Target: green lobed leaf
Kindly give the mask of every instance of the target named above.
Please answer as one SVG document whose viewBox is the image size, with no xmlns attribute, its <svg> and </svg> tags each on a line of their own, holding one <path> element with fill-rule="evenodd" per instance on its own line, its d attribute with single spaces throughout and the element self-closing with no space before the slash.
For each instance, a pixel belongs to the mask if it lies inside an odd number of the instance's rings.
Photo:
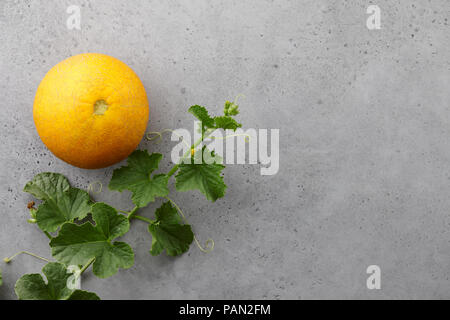
<svg viewBox="0 0 450 320">
<path fill-rule="evenodd" d="M 75 290 L 70 296 L 67 300 L 100 300 L 100 299 L 95 293 L 82 290 Z"/>
<path fill-rule="evenodd" d="M 37 224 L 42 230 L 52 232 L 57 230 L 64 222 L 72 222 L 76 219 L 83 219 L 91 211 L 91 207 L 89 194 L 83 190 L 75 188 L 70 188 L 68 191 L 61 194 L 57 194 L 54 200 L 50 200 L 46 201 L 39 206 L 35 212 Z"/>
<path fill-rule="evenodd" d="M 219 116 L 221 117 L 216 117 L 214 118 L 215 122 L 215 127 L 218 129 L 231 129 L 235 131 L 238 127 L 239 128 L 243 126 L 239 123 L 233 118 L 229 116 Z"/>
<path fill-rule="evenodd" d="M 197 105 L 193 106 L 189 108 L 189 112 L 193 114 L 196 118 L 200 120 L 202 123 L 201 129 L 204 131 L 206 129 L 230 129 L 235 130 L 243 126 L 235 120 L 232 116 L 239 114 L 238 105 L 232 102 L 226 101 L 224 108 L 224 116 L 211 117 L 208 112 L 204 107 Z"/>
<path fill-rule="evenodd" d="M 116 190 L 121 192 L 126 189 L 132 192 L 132 202 L 138 207 L 145 207 L 150 202 L 154 202 L 156 197 L 162 197 L 167 196 L 169 192 L 168 187 L 168 176 L 163 174 L 154 175 L 152 178 L 151 173 L 158 168 L 160 162 L 163 156 L 158 153 L 149 154 L 148 151 L 137 150 L 129 156 L 127 165 L 115 170 L 109 184 L 109 189 Z"/>
<path fill-rule="evenodd" d="M 152 236 L 152 247 L 150 251 L 151 255 L 158 255 L 165 249 L 168 256 L 177 256 L 187 251 L 193 240 L 193 233 L 190 225 L 182 224 L 182 221 L 179 216 L 176 209 L 172 206 L 170 202 L 164 202 L 161 207 L 155 211 L 156 219 L 153 223 L 149 224 L 149 231 Z"/>
<path fill-rule="evenodd" d="M 48 282 L 46 283 L 40 274 L 27 274 L 21 277 L 16 283 L 15 290 L 17 297 L 21 300 L 99 300 L 99 297 L 95 293 L 78 290 L 69 289 L 67 286 L 67 281 L 71 274 L 67 270 L 63 264 L 54 262 L 46 264 L 42 270 Z"/>
<path fill-rule="evenodd" d="M 43 231 L 54 232 L 65 222 L 72 222 L 76 219 L 83 219 L 91 211 L 91 207 L 89 194 L 85 191 L 80 189 L 71 187 L 68 181 L 63 175 L 56 173 L 50 173 L 46 172 L 37 175 L 29 182 L 24 186 L 24 191 L 30 193 L 43 202 L 34 213 L 37 224 Z"/>
<path fill-rule="evenodd" d="M 208 113 L 208 112 L 205 107 L 197 105 L 195 105 L 190 107 L 188 111 L 192 114 L 199 120 L 202 122 L 202 126 L 205 128 L 213 128 L 214 126 L 214 120 Z"/>
<path fill-rule="evenodd" d="M 23 191 L 30 193 L 37 198 L 41 200 L 45 200 L 52 199 L 55 194 L 63 192 L 68 191 L 70 187 L 68 180 L 63 175 L 56 173 L 45 172 L 37 175 L 30 181 L 26 184 Z"/>
<path fill-rule="evenodd" d="M 115 274 L 119 268 L 129 269 L 134 263 L 134 255 L 133 251 L 129 245 L 123 242 L 111 242 L 116 238 L 124 235 L 129 229 L 129 221 L 125 216 L 119 215 L 115 209 L 104 203 L 95 203 L 92 208 L 92 217 L 95 223 L 95 226 L 89 222 L 79 225 L 72 223 L 65 223 L 61 228 L 57 237 L 53 238 L 50 243 L 53 257 L 66 265 L 84 265 L 94 258 L 93 269 L 93 273 L 100 278 L 106 278 Z"/>
<path fill-rule="evenodd" d="M 176 176 L 176 184 L 175 184 L 177 191 L 181 191 L 198 190 L 204 194 L 208 200 L 215 201 L 225 195 L 226 187 L 220 172 L 226 167 L 224 165 L 215 163 L 211 164 L 205 163 L 204 158 L 204 152 L 211 157 L 214 156 L 212 152 L 208 151 L 204 148 L 202 153 L 199 151 L 195 153 L 194 157 L 191 157 L 191 163 L 181 163 L 179 166 L 179 170 Z M 199 162 L 202 161 L 202 164 L 195 164 Z M 203 157 L 200 161 L 198 157 Z"/>
</svg>

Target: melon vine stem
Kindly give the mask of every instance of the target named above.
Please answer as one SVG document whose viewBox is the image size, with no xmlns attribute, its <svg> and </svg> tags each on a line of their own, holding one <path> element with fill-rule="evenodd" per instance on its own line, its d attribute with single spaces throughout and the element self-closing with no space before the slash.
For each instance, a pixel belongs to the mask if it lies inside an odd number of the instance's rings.
<svg viewBox="0 0 450 320">
<path fill-rule="evenodd" d="M 153 220 L 137 215 L 135 215 L 131 218 L 136 219 L 146 222 L 150 224 L 154 222 Z"/>
<path fill-rule="evenodd" d="M 136 206 L 128 213 L 128 215 L 127 219 L 130 220 L 131 220 L 139 208 Z"/>
<path fill-rule="evenodd" d="M 187 157 L 192 154 L 192 151 L 206 139 L 214 130 L 208 129 L 202 135 L 202 137 L 197 140 L 191 147 L 182 157 L 178 164 L 175 164 L 172 168 L 168 173 L 167 176 L 170 177 L 177 171 L 181 162 Z M 149 223 L 153 223 L 154 221 L 147 218 L 141 216 L 137 216 L 136 213 L 139 209 L 136 205 L 130 212 L 119 210 L 117 211 L 127 214 L 127 220 L 136 219 Z"/>
<path fill-rule="evenodd" d="M 86 269 L 95 261 L 95 256 L 93 259 L 92 257 L 80 271 L 80 275 L 83 274 Z"/>
<path fill-rule="evenodd" d="M 153 223 L 154 221 L 144 217 L 137 215 L 136 214 L 136 213 L 139 208 L 137 207 L 135 207 L 132 211 L 128 212 L 129 211 L 119 210 L 117 211 L 123 213 L 127 215 L 127 220 L 136 219 L 147 222 L 148 223 Z"/>
<path fill-rule="evenodd" d="M 6 258 L 3 259 L 4 262 L 7 263 L 11 262 L 16 256 L 23 254 L 29 255 L 36 258 L 47 262 L 51 262 L 51 261 L 47 259 L 33 253 L 26 251 L 21 251 L 16 253 L 10 257 Z"/>
<path fill-rule="evenodd" d="M 205 140 L 213 131 L 214 130 L 206 130 L 204 136 L 197 140 L 191 147 L 182 157 L 178 164 L 174 165 L 170 171 L 168 172 L 167 176 L 170 177 L 178 170 L 179 165 L 185 158 L 191 154 L 192 150 L 196 150 L 194 149 Z"/>
<path fill-rule="evenodd" d="M 174 165 L 170 171 L 168 172 L 167 176 L 170 177 L 178 170 L 179 166 L 179 165 L 182 161 L 184 159 L 188 156 L 191 155 L 192 151 L 193 150 L 207 138 L 214 130 L 206 130 L 203 136 L 195 142 L 187 152 L 183 155 L 179 163 Z M 139 208 L 136 206 L 129 212 L 128 212 L 120 210 L 118 211 L 128 214 L 127 219 L 130 220 L 134 218 L 140 220 L 150 223 L 153 223 L 153 221 L 149 219 L 140 216 L 136 216 L 136 213 Z"/>
</svg>

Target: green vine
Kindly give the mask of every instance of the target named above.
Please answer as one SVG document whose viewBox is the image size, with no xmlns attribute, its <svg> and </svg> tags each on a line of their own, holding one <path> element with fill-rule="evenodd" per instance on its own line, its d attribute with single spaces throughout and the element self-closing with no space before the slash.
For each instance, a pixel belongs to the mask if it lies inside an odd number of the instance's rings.
<svg viewBox="0 0 450 320">
<path fill-rule="evenodd" d="M 42 201 L 36 209 L 34 201 L 28 204 L 31 218 L 27 221 L 37 225 L 48 238 L 54 262 L 29 252 L 23 251 L 3 260 L 8 263 L 19 254 L 27 254 L 48 262 L 42 270 L 47 279 L 46 283 L 40 274 L 28 274 L 21 277 L 15 285 L 15 291 L 19 299 L 46 299 L 71 300 L 99 299 L 95 293 L 87 292 L 68 284 L 73 283 L 91 266 L 94 275 L 100 278 L 107 278 L 113 275 L 120 269 L 126 269 L 134 266 L 134 251 L 126 242 L 115 241 L 129 231 L 132 220 L 139 220 L 148 224 L 148 231 L 152 238 L 150 255 L 160 255 L 163 251 L 170 256 L 179 256 L 188 250 L 194 241 L 203 252 L 210 252 L 214 247 L 214 240 L 208 239 L 204 248 L 200 244 L 180 207 L 169 196 L 168 181 L 174 176 L 176 191 L 198 190 L 209 200 L 213 202 L 225 195 L 226 188 L 221 171 L 226 167 L 217 161 L 202 161 L 216 155 L 201 143 L 217 129 L 228 129 L 235 130 L 241 126 L 233 117 L 239 113 L 237 103 L 226 101 L 223 116 L 212 117 L 204 107 L 196 105 L 189 108 L 189 112 L 201 121 L 201 138 L 193 143 L 177 164 L 164 174 L 154 174 L 163 158 L 163 154 L 155 153 L 150 154 L 145 150 L 137 150 L 130 155 L 125 166 L 114 170 L 108 188 L 113 191 L 131 190 L 134 207 L 131 211 L 118 210 L 103 202 L 94 202 L 89 193 L 100 193 L 103 185 L 98 182 L 99 187 L 94 191 L 94 184 L 90 184 L 87 191 L 71 186 L 67 178 L 58 173 L 45 172 L 37 175 L 25 185 L 24 191 L 31 194 L 37 199 Z M 139 210 L 154 202 L 158 197 L 166 200 L 155 212 L 155 220 L 138 214 Z M 162 140 L 162 133 L 170 130 L 166 129 L 162 132 L 150 132 Z M 147 135 L 148 140 L 156 139 Z"/>
</svg>

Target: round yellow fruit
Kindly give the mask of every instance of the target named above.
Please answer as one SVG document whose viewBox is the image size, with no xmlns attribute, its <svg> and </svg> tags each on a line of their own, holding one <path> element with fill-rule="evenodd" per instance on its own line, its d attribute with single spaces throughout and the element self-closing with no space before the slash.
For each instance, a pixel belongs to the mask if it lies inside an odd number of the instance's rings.
<svg viewBox="0 0 450 320">
<path fill-rule="evenodd" d="M 71 57 L 54 66 L 45 76 L 38 88 L 35 98 L 33 112 L 35 124 L 39 135 L 44 143 L 55 156 L 75 166 L 90 169 L 103 168 L 116 163 L 124 159 L 137 147 L 145 132 L 149 115 L 149 107 L 146 93 L 143 85 L 134 71 L 121 61 L 108 55 L 92 53 L 87 53 Z"/>
</svg>

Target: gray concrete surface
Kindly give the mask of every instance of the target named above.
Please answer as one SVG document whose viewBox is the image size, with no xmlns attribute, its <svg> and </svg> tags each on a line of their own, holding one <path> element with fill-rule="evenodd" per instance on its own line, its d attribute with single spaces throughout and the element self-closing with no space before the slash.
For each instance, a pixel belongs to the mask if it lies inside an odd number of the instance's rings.
<svg viewBox="0 0 450 320">
<path fill-rule="evenodd" d="M 196 193 L 177 194 L 173 197 L 181 204 L 200 239 L 213 238 L 217 246 L 211 254 L 203 254 L 194 246 L 181 258 L 151 257 L 148 252 L 152 241 L 144 224 L 136 221 L 125 239 L 136 251 L 136 265 L 106 280 L 97 279 L 89 271 L 83 279 L 83 288 L 97 292 L 103 299 L 238 299 L 243 298 L 274 299 L 349 298 L 388 299 L 450 298 L 450 53 L 449 2 L 445 0 L 415 1 L 248 0 L 242 1 L 118 1 L 48 1 L 2 0 L 0 4 L 0 108 L 0 258 L 25 249 L 50 258 L 47 238 L 35 226 L 25 223 L 28 215 L 25 205 L 32 198 L 21 191 L 25 183 L 41 171 L 63 172 L 76 186 L 86 188 L 90 182 L 98 180 L 107 185 L 114 167 L 92 171 L 74 168 L 55 158 L 40 141 L 33 123 L 32 108 L 35 91 L 41 79 L 53 65 L 72 55 L 84 52 L 101 52 L 117 57 L 132 67 L 141 78 L 148 92 L 151 108 L 150 131 L 191 126 L 191 116 L 185 111 L 191 104 L 203 104 L 219 112 L 223 101 L 243 92 L 241 120 L 247 128 L 280 128 L 280 172 L 274 176 L 260 176 L 258 165 L 233 165 L 226 168 L 227 196 L 213 205 Z M 13 284 L 24 273 L 40 272 L 43 262 L 22 255 L 9 265 L 2 264 L 4 284 L 0 289 L 0 299 L 15 299 Z M 94 198 L 125 209 L 131 208 L 129 194 L 105 191 Z M 366 7 L 373 3 L 381 6 L 382 30 L 366 29 Z M 366 268 L 373 264 L 379 265 L 382 272 L 382 290 L 368 290 Z M 79 5 L 81 9 L 81 30 L 69 30 L 66 26 L 68 5 Z M 140 147 L 168 154 L 173 144 L 166 138 L 167 143 L 158 145 L 143 141 Z M 141 213 L 151 217 L 156 203 Z"/>
</svg>

